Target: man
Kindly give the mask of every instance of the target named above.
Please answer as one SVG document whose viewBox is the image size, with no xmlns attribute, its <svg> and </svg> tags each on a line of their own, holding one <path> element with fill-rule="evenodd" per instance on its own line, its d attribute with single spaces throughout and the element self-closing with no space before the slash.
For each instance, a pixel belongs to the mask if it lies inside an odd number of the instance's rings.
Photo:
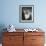
<svg viewBox="0 0 46 46">
<path fill-rule="evenodd" d="M 23 8 L 22 11 L 22 20 L 32 20 L 32 15 L 31 17 L 32 14 L 31 9 L 25 8 Z"/>
</svg>

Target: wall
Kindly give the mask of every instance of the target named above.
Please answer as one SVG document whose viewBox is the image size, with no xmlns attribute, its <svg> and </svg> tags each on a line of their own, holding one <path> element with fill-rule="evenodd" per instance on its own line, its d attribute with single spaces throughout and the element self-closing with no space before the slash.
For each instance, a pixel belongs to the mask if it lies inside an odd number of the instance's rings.
<svg viewBox="0 0 46 46">
<path fill-rule="evenodd" d="M 46 5 L 45 7 L 46 1 L 42 0 L 43 1 L 39 0 L 1 0 L 1 9 L 0 22 L 0 26 L 2 24 L 6 26 L 10 24 L 12 24 L 17 28 L 24 28 L 35 27 L 39 27 L 40 26 L 46 28 L 46 21 L 45 23 L 46 17 L 46 12 L 45 14 L 46 10 Z M 34 23 L 20 23 L 19 20 L 19 5 L 34 5 Z"/>
</svg>

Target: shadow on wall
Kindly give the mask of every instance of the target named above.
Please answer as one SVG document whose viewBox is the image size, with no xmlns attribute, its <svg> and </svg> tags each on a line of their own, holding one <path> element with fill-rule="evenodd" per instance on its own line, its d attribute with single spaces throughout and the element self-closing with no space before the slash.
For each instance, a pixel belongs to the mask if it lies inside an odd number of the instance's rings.
<svg viewBox="0 0 46 46">
<path fill-rule="evenodd" d="M 2 40 L 3 32 L 7 31 L 3 29 L 6 28 L 4 24 L 0 24 L 0 43 L 2 43 Z"/>
</svg>

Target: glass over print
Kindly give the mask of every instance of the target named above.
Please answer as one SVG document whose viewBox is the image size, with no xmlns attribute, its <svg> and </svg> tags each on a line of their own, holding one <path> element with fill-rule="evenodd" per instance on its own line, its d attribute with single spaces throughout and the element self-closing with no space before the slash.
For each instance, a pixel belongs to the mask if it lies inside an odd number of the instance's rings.
<svg viewBox="0 0 46 46">
<path fill-rule="evenodd" d="M 19 18 L 20 22 L 34 22 L 34 5 L 20 5 L 19 9 L 20 7 L 19 12 Z"/>
</svg>

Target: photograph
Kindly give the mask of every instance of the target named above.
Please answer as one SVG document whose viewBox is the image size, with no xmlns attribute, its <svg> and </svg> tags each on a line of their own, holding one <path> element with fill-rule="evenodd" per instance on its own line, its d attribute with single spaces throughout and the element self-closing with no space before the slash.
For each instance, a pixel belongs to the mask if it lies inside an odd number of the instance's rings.
<svg viewBox="0 0 46 46">
<path fill-rule="evenodd" d="M 20 7 L 19 11 L 20 15 L 19 19 L 20 17 L 20 22 L 33 22 L 34 20 L 34 6 L 32 5 L 20 5 L 19 9 Z"/>
</svg>

